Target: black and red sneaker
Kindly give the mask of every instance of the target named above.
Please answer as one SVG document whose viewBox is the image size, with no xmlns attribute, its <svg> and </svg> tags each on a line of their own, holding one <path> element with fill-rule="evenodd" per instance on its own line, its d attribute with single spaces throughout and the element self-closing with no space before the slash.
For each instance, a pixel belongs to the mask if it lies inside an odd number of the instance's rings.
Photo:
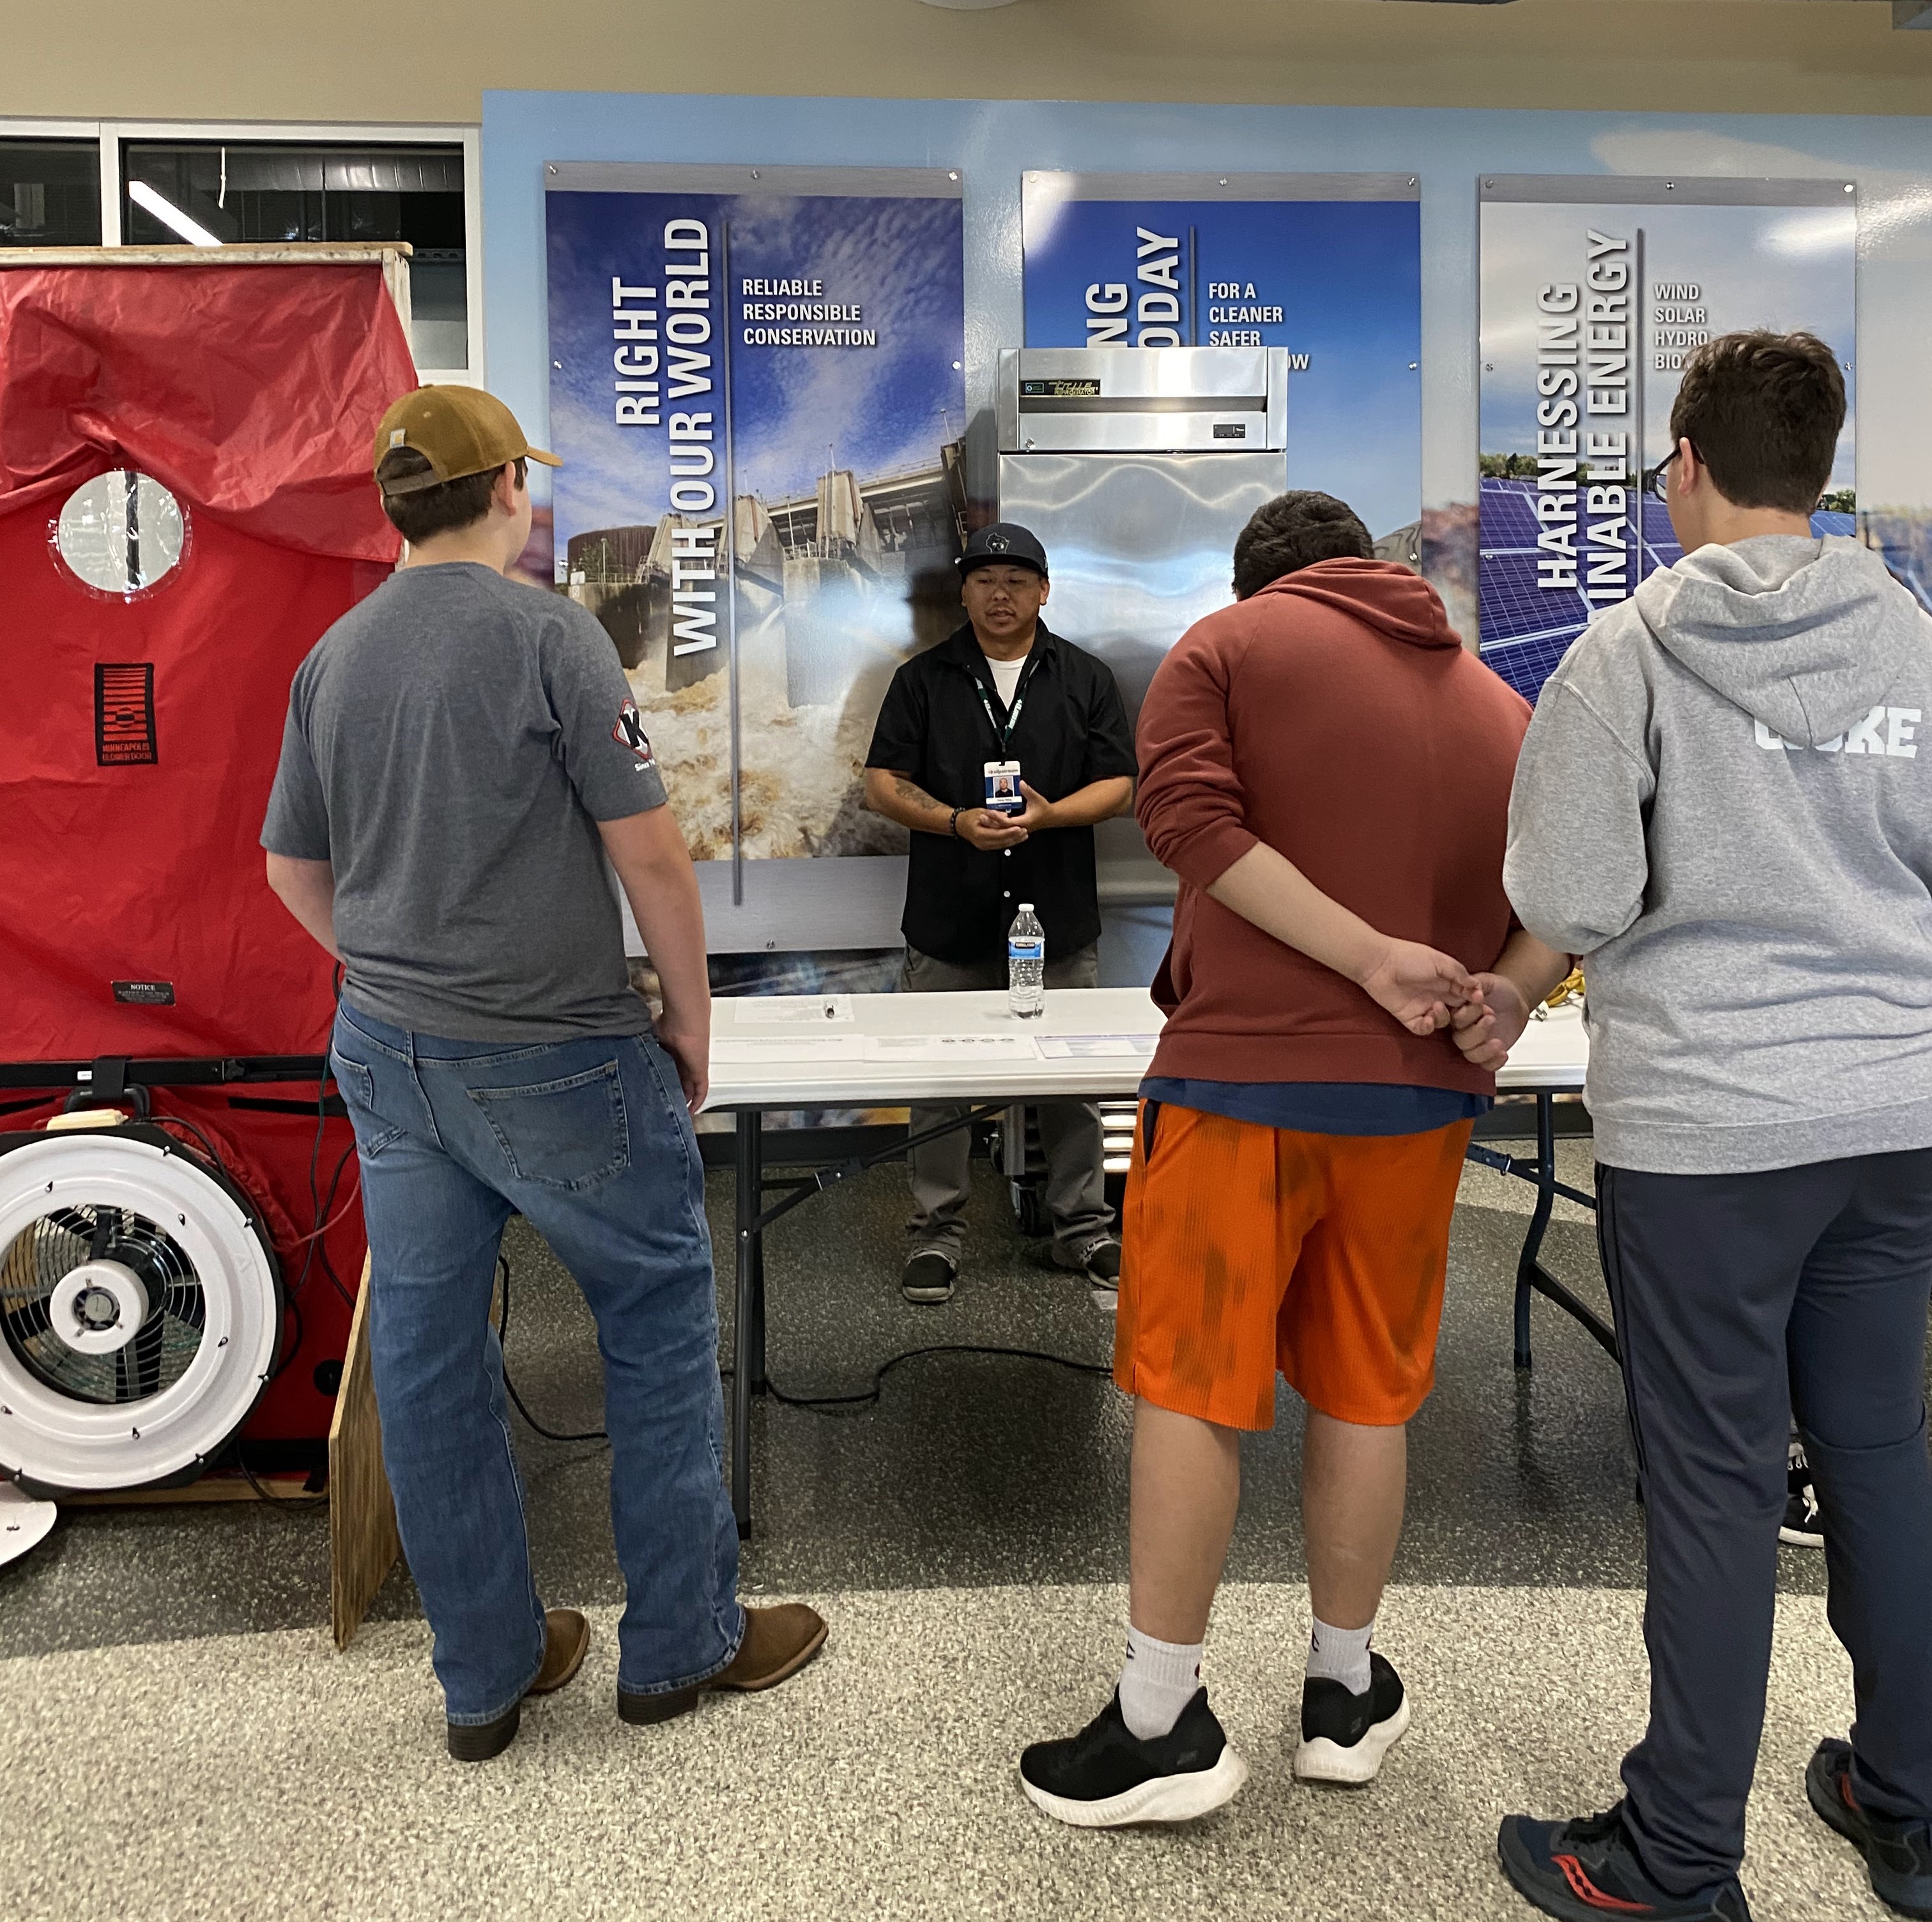
<svg viewBox="0 0 1932 1922">
<path fill-rule="evenodd" d="M 1654 1922 L 1750 1922 L 1750 1910 L 1736 1877 L 1690 1896 L 1673 1896 L 1651 1881 L 1630 1845 L 1620 1803 L 1603 1815 L 1558 1823 L 1515 1815 L 1504 1818 L 1497 1844 L 1502 1867 L 1516 1889 L 1538 1911 L 1567 1922 L 1605 1922 L 1605 1917 L 1654 1918 Z"/>
<path fill-rule="evenodd" d="M 1851 1779 L 1852 1749 L 1843 1740 L 1828 1738 L 1821 1742 L 1806 1770 L 1807 1797 L 1822 1820 L 1854 1845 L 1864 1857 L 1874 1893 L 1895 1911 L 1912 1917 L 1932 1917 L 1932 1822 L 1895 1821 L 1866 1810 L 1856 1800 Z"/>
</svg>

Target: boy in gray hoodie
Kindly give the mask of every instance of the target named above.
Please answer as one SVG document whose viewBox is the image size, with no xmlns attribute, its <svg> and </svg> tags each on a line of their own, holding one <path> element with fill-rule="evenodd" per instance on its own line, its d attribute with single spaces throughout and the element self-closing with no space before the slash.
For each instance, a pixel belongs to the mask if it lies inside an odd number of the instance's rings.
<svg viewBox="0 0 1932 1922">
<path fill-rule="evenodd" d="M 1846 538 L 1814 539 L 1808 516 L 1828 477 L 1845 404 L 1832 351 L 1811 336 L 1749 333 L 1712 341 L 1688 365 L 1670 421 L 1673 450 L 1656 476 L 1685 555 L 1586 630 L 1542 692 L 1513 791 L 1505 887 L 1525 926 L 1585 967 L 1602 1257 L 1615 1313 L 1646 1515 L 1651 1722 L 1622 1767 L 1624 1798 L 1606 1815 L 1556 1824 L 1510 1816 L 1498 1839 L 1510 1880 L 1546 1914 L 1743 1920 L 1749 1914 L 1737 1875 L 1766 1690 L 1790 1416 L 1796 1414 L 1826 1513 L 1830 1620 L 1852 1659 L 1857 1718 L 1850 1742 L 1823 1741 L 1805 1781 L 1816 1812 L 1862 1851 L 1876 1893 L 1903 1914 L 1932 1917 L 1932 1482 L 1924 1401 L 1928 1283 L 1932 1283 L 1932 623 L 1874 554 Z"/>
</svg>

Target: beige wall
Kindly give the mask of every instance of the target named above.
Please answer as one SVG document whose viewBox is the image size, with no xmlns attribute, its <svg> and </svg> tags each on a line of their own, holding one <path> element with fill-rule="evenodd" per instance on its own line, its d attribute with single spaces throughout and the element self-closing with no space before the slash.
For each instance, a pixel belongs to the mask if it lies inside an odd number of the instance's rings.
<svg viewBox="0 0 1932 1922">
<path fill-rule="evenodd" d="M 1747 112 L 1914 114 L 1932 112 L 1932 32 L 1894 32 L 1883 0 L 1519 0 L 1510 5 L 1404 5 L 1404 0 L 1026 0 L 993 12 L 951 12 L 902 0 L 338 0 L 298 5 L 288 0 L 97 0 L 92 5 L 5 0 L 0 116 L 421 122 L 477 120 L 484 89 L 1148 100 Z"/>
</svg>

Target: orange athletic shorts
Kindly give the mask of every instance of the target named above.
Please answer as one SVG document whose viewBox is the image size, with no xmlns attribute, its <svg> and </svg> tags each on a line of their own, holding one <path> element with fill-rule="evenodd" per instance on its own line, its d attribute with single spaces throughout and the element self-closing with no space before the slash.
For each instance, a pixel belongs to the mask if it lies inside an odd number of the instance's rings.
<svg viewBox="0 0 1932 1922">
<path fill-rule="evenodd" d="M 1282 1130 L 1166 1104 L 1142 1102 L 1125 1197 L 1114 1380 L 1120 1389 L 1163 1408 L 1239 1430 L 1271 1428 L 1277 1369 L 1310 1405 L 1340 1421 L 1390 1427 L 1407 1422 L 1432 1388 L 1450 1221 L 1472 1122 L 1404 1136 L 1348 1137 Z"/>
</svg>

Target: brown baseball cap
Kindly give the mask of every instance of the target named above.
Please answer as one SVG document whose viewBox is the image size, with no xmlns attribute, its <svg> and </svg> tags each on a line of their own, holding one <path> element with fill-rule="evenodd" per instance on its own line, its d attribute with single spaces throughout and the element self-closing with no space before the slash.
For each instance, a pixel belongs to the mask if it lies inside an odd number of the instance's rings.
<svg viewBox="0 0 1932 1922">
<path fill-rule="evenodd" d="M 392 496 L 411 494 L 469 476 L 494 470 L 518 458 L 526 458 L 554 468 L 562 464 L 558 456 L 530 446 L 511 410 L 498 398 L 479 388 L 446 384 L 424 386 L 395 400 L 383 416 L 374 440 L 374 464 L 379 474 L 383 458 L 392 450 L 406 447 L 429 461 L 429 471 L 386 484 L 383 491 Z"/>
</svg>

